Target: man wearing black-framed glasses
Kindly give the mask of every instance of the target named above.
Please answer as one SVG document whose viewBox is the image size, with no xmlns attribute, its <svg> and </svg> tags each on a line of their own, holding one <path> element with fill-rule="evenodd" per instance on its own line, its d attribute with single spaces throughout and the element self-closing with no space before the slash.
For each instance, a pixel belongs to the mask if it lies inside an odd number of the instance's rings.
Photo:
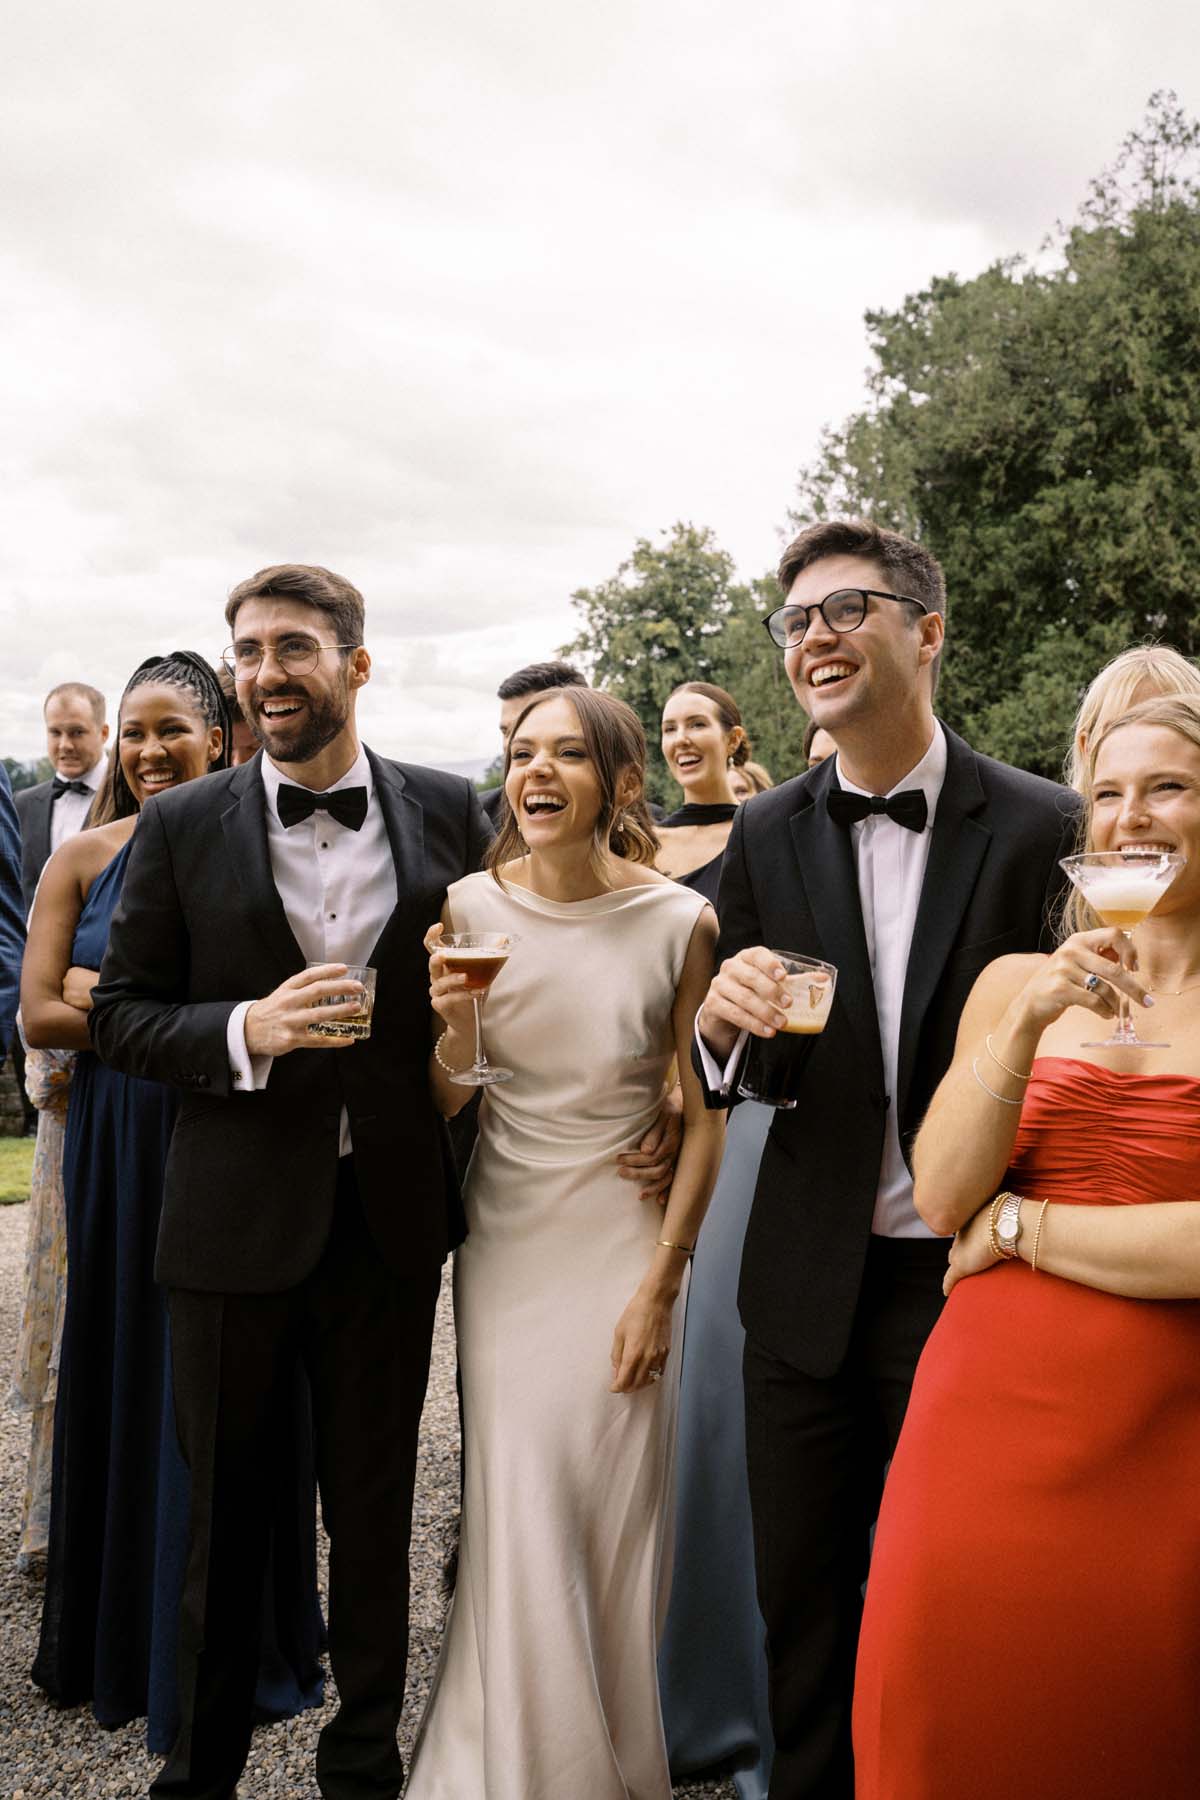
<svg viewBox="0 0 1200 1800">
<path fill-rule="evenodd" d="M 854 1785 L 850 1727 L 854 1660 L 870 1532 L 921 1348 L 940 1310 L 948 1247 L 915 1214 L 907 1156 L 912 1136 L 951 1057 L 961 1010 L 976 976 L 996 956 L 1048 947 L 1050 910 L 1062 882 L 1056 862 L 1074 839 L 1073 799 L 1066 790 L 978 755 L 936 719 L 932 703 L 944 636 L 945 591 L 941 568 L 925 547 L 863 521 L 826 521 L 804 530 L 784 552 L 779 578 L 786 600 L 766 621 L 800 705 L 836 745 L 837 756 L 739 810 L 725 855 L 720 894 L 719 969 L 697 1021 L 697 1056 L 713 1106 L 730 1104 L 746 1033 L 766 1037 L 783 1021 L 774 949 L 814 954 L 838 966 L 837 994 L 825 1033 L 809 1040 L 796 1110 L 777 1111 L 763 1156 L 743 1256 L 738 1305 L 745 1328 L 747 1443 L 760 1605 L 766 1622 L 776 1754 L 770 1800 L 851 1800 Z"/>
</svg>

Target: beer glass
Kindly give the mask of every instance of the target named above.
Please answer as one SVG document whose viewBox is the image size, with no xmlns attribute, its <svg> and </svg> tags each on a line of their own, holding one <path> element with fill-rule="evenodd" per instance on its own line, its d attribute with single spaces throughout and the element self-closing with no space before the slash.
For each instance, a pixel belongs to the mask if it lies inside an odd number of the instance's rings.
<svg viewBox="0 0 1200 1800">
<path fill-rule="evenodd" d="M 489 1064 L 484 1046 L 482 1016 L 483 997 L 503 967 L 517 939 L 513 933 L 460 932 L 443 935 L 437 947 L 441 954 L 445 971 L 466 976 L 467 990 L 473 1002 L 476 1039 L 476 1056 L 472 1067 L 449 1076 L 456 1084 L 471 1086 L 484 1086 L 513 1079 L 513 1070 Z"/>
<path fill-rule="evenodd" d="M 376 988 L 376 968 L 364 965 L 346 965 L 346 979 L 362 985 L 363 995 L 361 1010 L 351 1015 L 327 1022 L 309 1024 L 309 1034 L 342 1039 L 367 1039 L 371 1033 L 371 1024 Z M 355 996 L 347 994 L 329 996 L 314 1002 L 314 1008 L 336 1005 L 352 1000 Z M 324 967 L 335 958 L 309 959 L 305 965 L 309 968 Z"/>
<path fill-rule="evenodd" d="M 782 985 L 791 1000 L 785 1023 L 773 1038 L 749 1037 L 737 1090 L 740 1096 L 782 1109 L 792 1109 L 798 1104 L 798 1086 L 807 1058 L 801 1047 L 826 1028 L 836 984 L 837 968 L 822 960 L 790 952 L 771 951 L 786 971 Z"/>
</svg>

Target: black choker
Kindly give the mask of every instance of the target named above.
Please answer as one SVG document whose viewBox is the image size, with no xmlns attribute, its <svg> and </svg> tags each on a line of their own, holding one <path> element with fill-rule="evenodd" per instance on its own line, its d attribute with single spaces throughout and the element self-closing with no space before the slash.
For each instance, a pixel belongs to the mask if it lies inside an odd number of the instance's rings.
<svg viewBox="0 0 1200 1800">
<path fill-rule="evenodd" d="M 738 809 L 736 803 L 720 803 L 712 804 L 686 803 L 658 823 L 668 828 L 690 826 L 702 826 L 730 822 L 734 817 Z"/>
</svg>

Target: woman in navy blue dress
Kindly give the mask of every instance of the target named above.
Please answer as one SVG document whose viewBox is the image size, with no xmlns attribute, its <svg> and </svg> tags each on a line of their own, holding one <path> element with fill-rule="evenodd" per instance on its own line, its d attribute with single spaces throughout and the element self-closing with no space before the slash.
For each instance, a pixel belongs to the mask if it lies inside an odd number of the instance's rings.
<svg viewBox="0 0 1200 1800">
<path fill-rule="evenodd" d="M 31 921 L 22 995 L 26 1034 L 33 1045 L 79 1050 L 66 1126 L 64 1180 L 67 1226 L 67 1294 L 55 1424 L 48 1571 L 34 1681 L 62 1705 L 90 1702 L 101 1726 L 115 1727 L 148 1713 L 148 1746 L 156 1752 L 170 1748 L 178 1723 L 175 1669 L 178 1607 L 185 1564 L 188 1476 L 174 1432 L 165 1301 L 152 1276 L 164 1167 L 177 1105 L 175 1090 L 107 1069 L 89 1050 L 86 1014 L 116 908 L 139 808 L 152 795 L 225 765 L 229 718 L 215 675 L 203 659 L 179 652 L 141 664 L 123 694 L 113 760 L 97 826 L 68 841 L 46 866 Z M 259 1702 L 265 1716 L 283 1717 L 320 1702 L 319 1615 L 315 1584 L 315 1505 L 304 1395 L 298 1395 L 296 1419 L 281 1460 L 273 1587 L 265 1599 Z"/>
<path fill-rule="evenodd" d="M 660 1694 L 672 1775 L 676 1779 L 731 1772 L 740 1800 L 765 1800 L 773 1753 L 767 1701 L 765 1634 L 756 1598 L 746 1459 L 741 1365 L 743 1337 L 735 1295 L 747 1218 L 772 1109 L 748 1101 L 737 1107 L 729 1123 L 721 1169 L 692 1264 L 684 1335 L 676 1464 L 675 1553 L 670 1605 L 659 1655 Z M 749 758 L 750 746 L 733 696 L 710 683 L 690 682 L 675 690 L 663 711 L 661 744 L 665 762 L 684 793 L 684 805 L 655 826 L 661 843 L 658 867 L 717 903 L 721 865 L 736 807 L 729 776 Z"/>
</svg>

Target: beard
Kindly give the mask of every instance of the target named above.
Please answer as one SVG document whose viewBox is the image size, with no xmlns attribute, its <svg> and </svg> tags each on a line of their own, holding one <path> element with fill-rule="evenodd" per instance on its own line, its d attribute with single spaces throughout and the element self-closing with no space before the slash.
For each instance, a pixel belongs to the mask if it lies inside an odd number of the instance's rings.
<svg viewBox="0 0 1200 1800">
<path fill-rule="evenodd" d="M 303 690 L 289 690 L 264 696 L 255 691 L 250 696 L 248 708 L 243 709 L 254 736 L 276 763 L 309 762 L 343 731 L 349 719 L 349 686 L 344 691 L 315 696 Z M 263 719 L 261 710 L 265 701 L 280 701 L 289 698 L 302 700 L 308 710 L 295 721 L 283 720 L 273 723 Z"/>
</svg>

